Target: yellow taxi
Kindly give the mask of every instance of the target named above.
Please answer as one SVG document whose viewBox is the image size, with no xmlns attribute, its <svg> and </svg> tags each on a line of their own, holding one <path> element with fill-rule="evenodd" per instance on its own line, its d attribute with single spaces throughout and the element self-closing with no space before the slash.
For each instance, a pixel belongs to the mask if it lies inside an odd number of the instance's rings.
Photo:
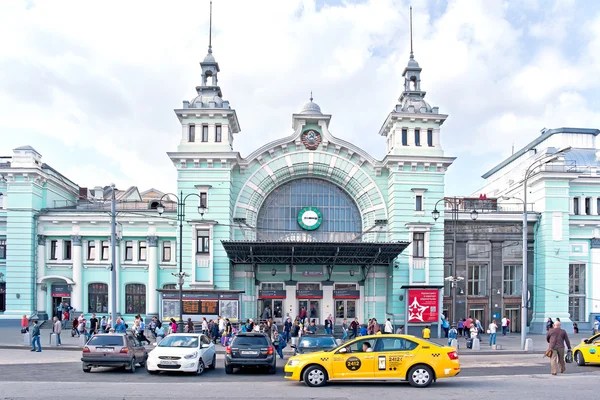
<svg viewBox="0 0 600 400">
<path fill-rule="evenodd" d="M 293 356 L 288 361 L 285 367 L 285 378 L 294 381 L 304 381 L 307 386 L 314 387 L 324 386 L 328 381 L 361 381 L 376 380 L 380 381 L 397 380 L 408 381 L 413 387 L 427 387 L 434 381 L 438 379 L 456 376 L 460 371 L 460 365 L 457 352 L 454 348 L 440 345 L 408 335 L 385 334 L 362 336 L 331 350 Z"/>
<path fill-rule="evenodd" d="M 579 366 L 583 366 L 589 363 L 600 363 L 600 334 L 596 334 L 596 335 L 584 340 L 578 345 L 573 348 L 573 354 L 575 361 Z"/>
</svg>

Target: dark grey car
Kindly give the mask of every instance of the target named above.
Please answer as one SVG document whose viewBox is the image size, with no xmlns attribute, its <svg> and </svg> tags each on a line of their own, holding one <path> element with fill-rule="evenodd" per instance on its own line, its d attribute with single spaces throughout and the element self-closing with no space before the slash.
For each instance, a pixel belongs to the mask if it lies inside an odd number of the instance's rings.
<svg viewBox="0 0 600 400">
<path fill-rule="evenodd" d="M 269 337 L 263 333 L 247 332 L 249 333 L 240 333 L 234 337 L 230 345 L 226 348 L 225 367 L 225 372 L 229 374 L 233 373 L 233 368 L 254 367 L 267 367 L 270 374 L 276 373 L 276 353 Z"/>
<path fill-rule="evenodd" d="M 86 344 L 83 350 L 81 359 L 82 363 L 82 368 L 84 372 L 90 372 L 93 367 L 124 367 L 130 372 L 134 373 L 137 365 L 144 366 L 146 362 L 148 354 L 144 346 L 134 337 L 130 334 L 96 334 Z"/>
</svg>

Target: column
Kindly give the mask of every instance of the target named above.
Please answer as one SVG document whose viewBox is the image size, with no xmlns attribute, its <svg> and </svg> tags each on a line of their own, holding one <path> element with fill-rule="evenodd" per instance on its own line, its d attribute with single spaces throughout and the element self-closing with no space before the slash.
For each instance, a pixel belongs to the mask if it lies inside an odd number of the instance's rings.
<svg viewBox="0 0 600 400">
<path fill-rule="evenodd" d="M 71 238 L 72 244 L 73 278 L 74 284 L 71 295 L 71 305 L 76 311 L 81 312 L 83 311 L 83 284 L 82 273 L 83 269 L 82 238 L 80 235 L 72 235 Z"/>
<path fill-rule="evenodd" d="M 329 317 L 330 313 L 335 318 L 335 310 L 333 296 L 333 281 L 322 281 L 323 297 L 323 305 L 322 309 L 321 316 L 322 321 L 319 323 L 323 324 L 325 323 L 325 319 Z"/>
<path fill-rule="evenodd" d="M 415 128 L 408 128 L 407 131 L 407 145 L 410 146 L 415 146 Z"/>
<path fill-rule="evenodd" d="M 117 259 L 115 263 L 116 273 L 116 311 L 118 315 L 123 314 L 120 312 L 121 308 L 121 300 L 120 281 L 121 261 L 124 256 L 122 255 L 120 246 L 121 240 L 117 239 L 116 246 L 117 244 L 116 253 Z M 117 319 L 113 316 L 113 321 Z"/>
<path fill-rule="evenodd" d="M 42 235 L 38 235 L 37 248 L 37 281 L 35 286 L 37 291 L 37 307 L 38 315 L 44 314 L 46 311 L 46 297 L 47 291 L 42 290 L 42 284 L 37 284 L 45 275 L 46 253 L 45 254 L 46 248 L 45 246 L 46 242 L 46 236 Z"/>
<path fill-rule="evenodd" d="M 148 316 L 158 316 L 158 294 L 157 290 L 158 280 L 158 236 L 147 236 L 148 251 L 148 287 L 146 292 L 147 294 L 147 312 Z"/>
<path fill-rule="evenodd" d="M 596 314 L 600 313 L 600 293 L 600 248 L 591 248 L 591 263 L 587 267 L 588 271 L 586 271 L 587 276 L 591 278 L 591 286 L 589 283 L 588 286 L 592 291 L 589 295 L 586 291 L 586 297 L 590 297 L 594 300 L 591 301 L 591 310 L 586 310 L 586 315 L 592 313 Z M 592 323 L 594 321 L 589 321 Z"/>
<path fill-rule="evenodd" d="M 439 128 L 435 128 L 434 130 L 433 128 L 433 143 L 434 147 L 439 148 L 440 146 L 440 130 Z"/>
<path fill-rule="evenodd" d="M 290 316 L 293 322 L 295 317 L 299 314 L 298 306 L 298 302 L 296 296 L 296 286 L 297 282 L 292 280 L 287 280 L 289 281 L 285 281 L 285 285 L 286 295 L 285 304 L 286 313 Z"/>
<path fill-rule="evenodd" d="M 365 292 L 364 281 L 359 281 L 359 296 L 360 296 L 358 304 L 356 310 L 356 316 L 361 324 L 365 322 L 366 322 L 364 318 L 365 300 Z"/>
</svg>

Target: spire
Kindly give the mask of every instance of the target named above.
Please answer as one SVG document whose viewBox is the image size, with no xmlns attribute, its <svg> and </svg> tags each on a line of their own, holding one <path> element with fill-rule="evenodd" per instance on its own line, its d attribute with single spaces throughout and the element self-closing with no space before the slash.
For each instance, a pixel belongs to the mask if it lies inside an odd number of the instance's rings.
<svg viewBox="0 0 600 400">
<path fill-rule="evenodd" d="M 313 102 L 313 93 L 311 90 L 310 97 L 310 102 Z"/>
<path fill-rule="evenodd" d="M 212 52 L 212 1 L 210 1 L 210 5 L 209 24 L 209 40 L 208 53 L 211 54 Z M 412 46 L 411 48 L 411 54 L 412 52 Z"/>
<path fill-rule="evenodd" d="M 412 15 L 412 5 L 410 8 L 410 58 L 413 59 L 414 59 L 413 48 L 413 34 Z M 212 5 L 212 2 L 211 3 Z"/>
</svg>

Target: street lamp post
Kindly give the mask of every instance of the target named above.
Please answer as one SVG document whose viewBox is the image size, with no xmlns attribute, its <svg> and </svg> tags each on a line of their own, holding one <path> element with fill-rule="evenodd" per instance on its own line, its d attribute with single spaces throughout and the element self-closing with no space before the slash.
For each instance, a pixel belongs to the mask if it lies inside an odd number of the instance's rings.
<svg viewBox="0 0 600 400">
<path fill-rule="evenodd" d="M 449 204 L 452 206 L 451 211 L 452 215 L 453 229 L 453 264 L 452 266 L 453 272 L 451 273 L 456 274 L 456 227 L 458 218 L 459 208 L 458 208 L 460 201 L 455 197 L 451 199 L 443 198 L 437 201 L 432 212 L 432 217 L 436 222 L 440 216 L 440 212 L 437 210 L 437 206 L 442 200 L 444 203 L 444 205 Z M 455 289 L 452 292 L 452 324 L 456 324 L 455 309 L 455 304 L 456 300 Z M 474 222 L 478 217 L 478 213 L 474 208 L 470 213 L 470 217 Z M 456 282 L 463 280 L 462 276 L 458 281 L 455 281 L 452 287 L 456 287 Z"/>
<path fill-rule="evenodd" d="M 449 281 L 451 285 L 452 294 L 453 298 L 451 310 L 453 319 L 452 326 L 455 326 L 455 320 L 454 322 L 455 316 L 454 318 L 456 308 L 455 305 L 455 294 L 457 286 L 457 283 L 463 281 L 465 277 L 456 277 L 451 275 L 451 276 L 444 278 L 444 280 Z"/>
<path fill-rule="evenodd" d="M 157 210 L 159 215 L 163 214 L 165 210 L 162 200 L 168 196 L 174 196 L 177 200 L 177 218 L 179 225 L 179 272 L 171 274 L 178 278 L 179 294 L 179 311 L 178 332 L 183 332 L 184 323 L 183 320 L 183 289 L 184 279 L 190 275 L 184 272 L 182 263 L 183 253 L 182 245 L 183 241 L 183 222 L 185 218 L 185 208 L 186 200 L 191 196 L 199 197 L 200 203 L 197 209 L 202 218 L 207 209 L 206 205 L 202 203 L 201 197 L 195 193 L 190 193 L 183 197 L 183 191 L 181 191 L 180 196 L 170 193 L 165 194 L 160 198 Z"/>
<path fill-rule="evenodd" d="M 116 264 L 117 266 L 116 243 L 116 206 L 115 185 L 111 184 L 112 193 L 111 198 L 111 266 L 110 281 L 111 287 L 110 300 L 110 314 L 112 323 L 115 325 L 117 316 L 117 307 L 116 303 L 117 295 L 117 271 Z"/>
</svg>

